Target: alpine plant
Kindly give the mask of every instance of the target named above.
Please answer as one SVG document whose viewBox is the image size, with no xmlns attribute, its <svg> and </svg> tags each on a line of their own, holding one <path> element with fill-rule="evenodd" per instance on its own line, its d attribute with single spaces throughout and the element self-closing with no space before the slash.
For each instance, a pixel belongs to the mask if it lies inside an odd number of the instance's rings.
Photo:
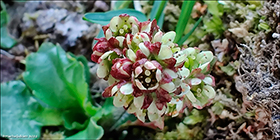
<svg viewBox="0 0 280 140">
<path fill-rule="evenodd" d="M 155 20 L 151 21 L 139 22 L 136 17 L 130 16 L 127 14 L 122 14 L 112 18 L 109 24 L 102 27 L 105 37 L 97 39 L 97 43 L 93 47 L 93 51 L 91 60 L 99 64 L 97 72 L 97 76 L 108 81 L 109 85 L 102 94 L 103 97 L 109 97 L 114 96 L 113 104 L 117 107 L 124 107 L 128 113 L 132 113 L 136 115 L 139 120 L 143 122 L 155 122 L 156 126 L 163 127 L 163 115 L 169 115 L 175 118 L 186 107 L 194 107 L 200 109 L 209 104 L 216 94 L 213 88 L 215 82 L 214 78 L 210 75 L 210 62 L 213 61 L 213 54 L 209 51 L 201 51 L 197 48 L 180 49 L 177 44 L 173 43 L 176 33 L 172 31 L 164 33 L 160 30 Z"/>
</svg>

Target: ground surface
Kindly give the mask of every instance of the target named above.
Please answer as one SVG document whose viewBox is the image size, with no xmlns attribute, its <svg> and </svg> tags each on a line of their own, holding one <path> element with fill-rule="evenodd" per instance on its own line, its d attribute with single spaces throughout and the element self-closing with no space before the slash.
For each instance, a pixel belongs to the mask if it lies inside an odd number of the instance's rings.
<svg viewBox="0 0 280 140">
<path fill-rule="evenodd" d="M 104 139 L 120 137 L 126 134 L 124 139 L 136 138 L 139 139 L 210 139 L 265 139 L 280 138 L 280 57 L 280 1 L 271 1 L 269 2 L 264 2 L 255 9 L 250 11 L 249 6 L 254 4 L 248 2 L 244 4 L 231 2 L 231 8 L 224 11 L 227 14 L 220 15 L 224 29 L 215 28 L 210 31 L 211 26 L 200 25 L 189 41 L 189 46 L 201 48 L 203 50 L 212 50 L 218 59 L 213 69 L 212 73 L 215 78 L 217 95 L 214 99 L 211 105 L 198 112 L 188 110 L 189 112 L 182 115 L 177 118 L 166 118 L 166 126 L 163 131 L 156 130 L 141 126 L 135 125 L 130 125 L 111 131 L 105 131 Z M 90 58 L 93 39 L 98 33 L 99 29 L 97 24 L 92 24 L 82 20 L 83 14 L 87 12 L 100 11 L 100 12 L 109 10 L 111 3 L 99 3 L 94 1 L 86 2 L 54 2 L 50 1 L 38 2 L 7 2 L 7 9 L 11 19 L 8 26 L 10 34 L 16 38 L 19 43 L 10 50 L 1 50 L 1 83 L 21 78 L 21 74 L 25 69 L 23 62 L 25 57 L 30 53 L 37 51 L 42 42 L 48 42 L 59 43 L 65 51 L 70 52 L 76 55 L 82 55 L 87 58 L 91 73 L 91 91 L 96 100 L 104 100 L 98 93 L 102 92 L 107 85 L 106 81 L 100 80 L 96 77 L 96 64 L 91 61 Z M 181 2 L 170 2 L 165 11 L 167 14 L 165 21 L 164 32 L 176 27 L 171 26 L 180 18 L 175 13 L 180 11 Z M 198 123 L 184 125 L 185 120 L 192 119 L 193 115 L 201 117 Z M 258 24 L 262 20 L 267 23 L 271 30 L 269 31 L 258 29 Z M 144 11 L 147 15 L 152 4 L 142 5 Z M 197 14 L 205 14 L 205 23 L 212 18 L 212 14 L 207 14 L 202 12 Z M 255 19 L 251 20 L 240 12 L 247 13 Z M 205 34 L 201 38 L 198 33 L 203 31 Z M 266 17 L 261 20 L 261 16 Z"/>
</svg>

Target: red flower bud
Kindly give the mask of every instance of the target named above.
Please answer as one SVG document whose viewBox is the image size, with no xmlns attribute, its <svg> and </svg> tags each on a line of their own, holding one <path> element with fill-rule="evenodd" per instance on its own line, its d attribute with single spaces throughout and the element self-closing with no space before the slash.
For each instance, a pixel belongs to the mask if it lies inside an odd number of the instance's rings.
<svg viewBox="0 0 280 140">
<path fill-rule="evenodd" d="M 120 80 L 123 79 L 129 79 L 131 77 L 132 69 L 131 71 L 132 65 L 132 61 L 129 59 L 126 58 L 122 59 L 114 59 L 113 62 L 113 66 L 112 66 L 110 74 L 115 78 Z"/>
<path fill-rule="evenodd" d="M 98 59 L 106 52 L 109 51 L 110 43 L 105 39 L 107 38 L 102 38 L 98 39 L 94 39 L 99 41 L 94 45 L 93 50 L 93 52 L 91 56 L 92 61 L 96 62 L 97 63 L 98 63 Z"/>
</svg>

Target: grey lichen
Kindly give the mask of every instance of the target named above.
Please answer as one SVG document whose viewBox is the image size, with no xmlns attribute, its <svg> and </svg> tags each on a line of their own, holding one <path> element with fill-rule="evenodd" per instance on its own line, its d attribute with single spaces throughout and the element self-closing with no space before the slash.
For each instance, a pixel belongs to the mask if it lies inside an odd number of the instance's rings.
<svg viewBox="0 0 280 140">
<path fill-rule="evenodd" d="M 41 140 L 61 140 L 65 138 L 64 133 L 65 132 L 51 132 L 48 130 L 46 130 L 45 133 L 43 133 Z"/>
<path fill-rule="evenodd" d="M 258 12 L 263 16 L 267 16 L 266 20 L 272 31 L 268 32 L 263 31 L 259 33 L 254 37 L 252 42 L 239 48 L 242 53 L 240 59 L 241 65 L 239 71 L 240 76 L 240 80 L 238 80 L 236 85 L 241 87 L 237 87 L 237 89 L 244 89 L 249 99 L 253 101 L 253 103 L 261 105 L 271 111 L 271 113 L 273 124 L 273 129 L 276 139 L 280 137 L 280 73 L 280 42 L 279 38 L 272 36 L 280 33 L 280 2 L 278 1 L 276 2 L 270 1 L 264 3 L 264 8 Z"/>
</svg>

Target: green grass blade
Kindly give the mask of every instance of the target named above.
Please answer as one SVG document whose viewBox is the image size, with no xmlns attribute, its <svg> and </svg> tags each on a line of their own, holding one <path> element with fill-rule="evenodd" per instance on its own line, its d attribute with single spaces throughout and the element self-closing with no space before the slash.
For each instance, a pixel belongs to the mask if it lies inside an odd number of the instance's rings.
<svg viewBox="0 0 280 140">
<path fill-rule="evenodd" d="M 154 1 L 154 4 L 151 12 L 150 17 L 151 20 L 156 19 L 157 22 L 160 28 L 162 27 L 164 18 L 164 12 L 163 12 L 165 5 L 166 7 L 167 1 Z"/>
<path fill-rule="evenodd" d="M 167 1 L 154 1 L 154 4 L 151 12 L 150 17 L 151 20 L 156 19 L 158 22 L 161 15 L 162 13 L 163 15 L 163 10 L 166 5 Z"/>
<path fill-rule="evenodd" d="M 181 46 L 188 38 L 194 31 L 200 23 L 201 22 L 203 17 L 201 16 L 198 21 L 194 24 L 193 28 L 183 37 L 179 40 L 178 45 Z"/>
<path fill-rule="evenodd" d="M 182 6 L 182 10 L 180 15 L 178 23 L 175 32 L 176 30 L 176 36 L 174 42 L 178 43 L 177 42 L 179 41 L 183 34 L 186 26 L 191 15 L 192 10 L 195 3 L 195 1 L 184 1 Z"/>
<path fill-rule="evenodd" d="M 132 0 L 129 0 L 125 1 L 116 1 L 114 6 L 113 9 L 114 10 L 116 10 L 128 8 L 128 7 L 132 2 Z"/>
<path fill-rule="evenodd" d="M 158 22 L 158 20 L 160 17 L 160 16 L 163 12 L 163 10 L 166 5 L 167 1 L 154 1 L 154 3 L 150 16 L 151 21 L 152 19 L 156 19 Z"/>
<path fill-rule="evenodd" d="M 161 30 L 164 22 L 164 20 L 165 14 L 163 13 L 162 12 L 161 16 L 160 16 L 158 21 L 157 22 L 158 25 Z"/>
<path fill-rule="evenodd" d="M 6 7 L 3 1 L 0 2 L 1 4 L 1 8 L 2 10 L 0 11 L 6 11 Z"/>
</svg>

